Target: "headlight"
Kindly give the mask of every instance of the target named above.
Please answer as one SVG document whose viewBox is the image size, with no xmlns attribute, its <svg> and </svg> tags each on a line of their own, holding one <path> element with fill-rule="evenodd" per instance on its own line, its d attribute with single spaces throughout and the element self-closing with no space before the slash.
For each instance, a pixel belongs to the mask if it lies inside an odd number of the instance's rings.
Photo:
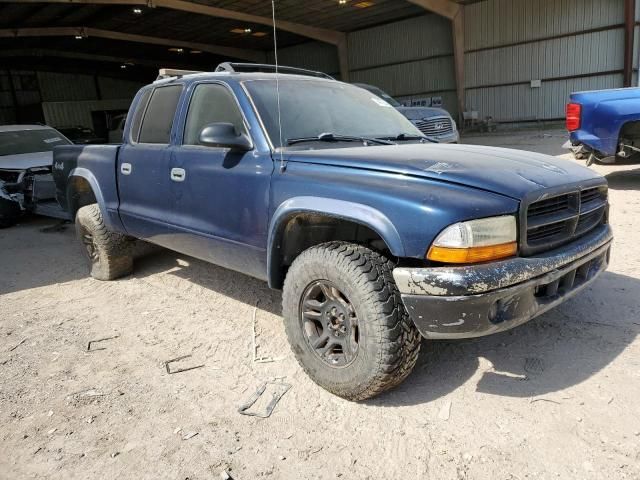
<svg viewBox="0 0 640 480">
<path fill-rule="evenodd" d="M 453 224 L 442 231 L 433 242 L 427 254 L 429 260 L 447 263 L 472 263 L 488 261 L 512 256 L 517 253 L 517 235 L 516 220 L 514 216 L 499 216 Z"/>
</svg>

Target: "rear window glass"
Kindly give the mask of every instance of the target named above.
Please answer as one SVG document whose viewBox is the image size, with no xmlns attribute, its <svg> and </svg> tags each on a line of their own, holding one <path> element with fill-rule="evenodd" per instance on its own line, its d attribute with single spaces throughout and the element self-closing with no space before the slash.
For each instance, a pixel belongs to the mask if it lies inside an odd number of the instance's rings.
<svg viewBox="0 0 640 480">
<path fill-rule="evenodd" d="M 142 93 L 139 101 L 137 105 L 136 109 L 132 117 L 131 130 L 131 139 L 133 142 L 137 142 L 140 131 L 141 122 L 152 90 L 148 89 Z M 123 130 L 126 117 L 124 117 L 118 122 L 117 129 Z"/>
<path fill-rule="evenodd" d="M 70 143 L 62 134 L 52 129 L 38 129 L 36 130 L 25 130 L 4 132 L 0 132 L 0 156 L 23 154 L 52 151 L 55 146 L 64 145 L 69 145 Z"/>
<path fill-rule="evenodd" d="M 181 85 L 170 86 L 157 88 L 153 93 L 143 121 L 138 141 L 141 143 L 169 144 L 171 130 L 178 103 L 182 89 Z"/>
</svg>

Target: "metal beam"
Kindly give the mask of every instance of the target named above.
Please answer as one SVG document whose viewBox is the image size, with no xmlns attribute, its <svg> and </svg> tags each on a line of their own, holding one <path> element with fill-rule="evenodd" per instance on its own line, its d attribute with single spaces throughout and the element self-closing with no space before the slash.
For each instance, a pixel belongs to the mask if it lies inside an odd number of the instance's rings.
<svg viewBox="0 0 640 480">
<path fill-rule="evenodd" d="M 408 1 L 434 13 L 438 14 L 447 18 L 452 21 L 452 27 L 455 73 L 459 123 L 463 123 L 463 113 L 465 110 L 465 89 L 464 84 L 465 80 L 464 37 L 464 6 L 450 0 L 408 0 Z"/>
<path fill-rule="evenodd" d="M 133 5 L 158 7 L 221 18 L 264 25 L 273 26 L 272 18 L 221 8 L 205 5 L 183 0 L 0 0 L 0 3 L 50 3 L 114 5 Z M 344 39 L 345 33 L 277 19 L 276 23 L 278 29 L 323 42 L 338 46 Z"/>
<path fill-rule="evenodd" d="M 633 54 L 634 46 L 635 24 L 635 17 L 636 11 L 635 0 L 625 0 L 625 36 L 624 59 L 624 87 L 628 87 L 632 86 L 633 76 L 633 61 L 634 63 Z"/>
<path fill-rule="evenodd" d="M 197 50 L 227 57 L 260 62 L 264 62 L 267 55 L 263 52 L 230 47 L 191 42 L 132 34 L 85 27 L 45 27 L 43 28 L 0 29 L 0 38 L 35 37 L 61 36 L 72 37 L 78 36 L 87 37 L 95 37 L 114 40 L 191 49 Z"/>
<path fill-rule="evenodd" d="M 411 3 L 415 4 L 424 8 L 425 9 L 437 14 L 445 17 L 451 20 L 456 16 L 462 7 L 458 4 L 449 0 L 407 0 Z"/>
<path fill-rule="evenodd" d="M 114 63 L 121 64 L 133 63 L 135 65 L 157 69 L 161 67 L 168 67 L 186 69 L 192 69 L 197 63 L 190 64 L 190 63 L 177 62 L 170 60 L 150 60 L 146 58 L 104 55 L 68 51 L 51 49 L 26 48 L 22 49 L 4 49 L 0 50 L 0 58 L 28 57 L 45 58 L 60 58 Z"/>
<path fill-rule="evenodd" d="M 452 20 L 453 47 L 454 49 L 454 63 L 456 82 L 456 88 L 458 104 L 458 121 L 459 125 L 464 126 L 464 111 L 466 110 L 465 87 L 465 60 L 464 45 L 465 41 L 464 36 L 464 18 L 465 12 L 464 8 L 460 8 L 458 12 Z"/>
</svg>

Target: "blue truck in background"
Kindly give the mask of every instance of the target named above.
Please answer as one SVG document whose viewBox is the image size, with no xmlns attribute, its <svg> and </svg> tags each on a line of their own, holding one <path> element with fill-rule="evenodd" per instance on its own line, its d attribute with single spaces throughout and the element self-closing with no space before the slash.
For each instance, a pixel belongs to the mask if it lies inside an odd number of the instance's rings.
<svg viewBox="0 0 640 480">
<path fill-rule="evenodd" d="M 587 159 L 588 166 L 596 161 L 603 163 L 614 163 L 616 158 L 623 159 L 632 157 L 640 153 L 640 88 L 625 88 L 572 93 L 566 108 L 566 126 L 570 136 L 570 147 L 578 159 Z"/>
<path fill-rule="evenodd" d="M 350 401 L 368 399 L 403 382 L 416 363 L 422 340 L 470 338 L 507 330 L 530 320 L 587 287 L 607 267 L 611 243 L 606 180 L 587 168 L 536 153 L 488 147 L 433 144 L 395 108 L 366 90 L 307 71 L 282 67 L 275 74 L 265 65 L 223 64 L 213 73 L 169 72 L 137 93 L 127 117 L 122 145 L 65 146 L 54 149 L 53 172 L 59 203 L 75 218 L 77 234 L 87 258 L 93 278 L 110 281 L 133 271 L 135 245 L 144 240 L 255 277 L 283 291 L 283 322 L 293 353 L 306 373 L 323 388 Z"/>
</svg>

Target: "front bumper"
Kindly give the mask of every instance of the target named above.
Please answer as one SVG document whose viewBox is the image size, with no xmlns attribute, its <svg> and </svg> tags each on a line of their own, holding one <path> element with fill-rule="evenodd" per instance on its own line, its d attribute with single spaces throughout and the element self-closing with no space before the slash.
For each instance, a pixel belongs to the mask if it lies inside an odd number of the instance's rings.
<svg viewBox="0 0 640 480">
<path fill-rule="evenodd" d="M 460 133 L 456 130 L 452 132 L 447 134 L 435 136 L 429 136 L 428 138 L 432 139 L 439 143 L 459 143 L 460 138 L 459 134 Z"/>
<path fill-rule="evenodd" d="M 589 285 L 608 265 L 613 232 L 608 225 L 604 225 L 568 245 L 540 255 L 531 257 L 519 257 L 503 261 L 469 266 L 422 268 L 395 268 L 393 274 L 406 309 L 420 332 L 425 338 L 440 339 L 469 338 L 487 335 L 510 329 L 522 324 L 563 302 Z"/>
</svg>

